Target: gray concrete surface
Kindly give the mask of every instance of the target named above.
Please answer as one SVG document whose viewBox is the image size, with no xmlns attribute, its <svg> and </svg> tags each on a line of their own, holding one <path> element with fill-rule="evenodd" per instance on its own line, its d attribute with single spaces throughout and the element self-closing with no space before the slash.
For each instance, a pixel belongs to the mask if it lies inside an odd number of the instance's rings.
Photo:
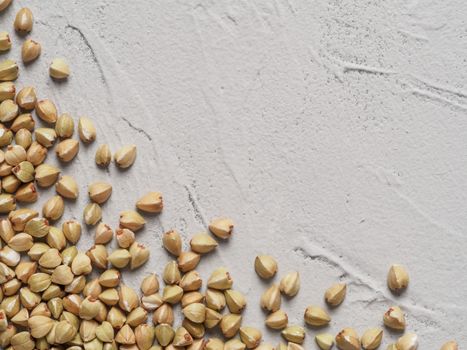
<svg viewBox="0 0 467 350">
<path fill-rule="evenodd" d="M 161 232 L 174 227 L 182 232 L 187 247 L 190 235 L 204 229 L 211 218 L 221 215 L 232 217 L 237 224 L 233 238 L 203 260 L 199 269 L 205 278 L 219 264 L 230 268 L 236 287 L 247 295 L 249 302 L 243 324 L 261 327 L 265 339 L 275 344 L 281 336 L 263 328 L 264 313 L 259 308 L 259 296 L 268 285 L 260 281 L 252 269 L 255 255 L 268 252 L 277 258 L 281 269 L 275 281 L 291 269 L 300 271 L 303 285 L 297 298 L 283 301 L 291 323 L 303 324 L 303 312 L 307 304 L 323 304 L 324 289 L 340 279 L 350 285 L 345 303 L 331 312 L 333 320 L 326 331 L 337 333 L 342 327 L 354 326 L 360 334 L 368 327 L 381 326 L 383 313 L 391 305 L 401 305 L 407 313 L 408 329 L 420 335 L 420 349 L 436 349 L 451 337 L 466 345 L 467 245 L 467 115 L 466 30 L 467 2 L 459 0 L 441 1 L 318 0 L 172 1 L 61 1 L 18 1 L 0 17 L 2 30 L 10 30 L 16 8 L 29 5 L 37 20 L 30 37 L 43 43 L 41 59 L 22 70 L 18 85 L 35 84 L 41 97 L 53 98 L 61 112 L 90 116 L 98 123 L 98 141 L 88 147 L 82 147 L 78 159 L 63 172 L 78 176 L 82 191 L 77 203 L 68 202 L 66 218 L 79 217 L 87 200 L 86 185 L 94 179 L 111 180 L 115 189 L 111 199 L 104 207 L 104 221 L 116 226 L 119 211 L 133 207 L 137 198 L 149 189 L 163 191 L 166 206 L 163 215 L 148 218 L 148 225 L 136 238 L 152 247 L 151 261 L 137 273 L 124 273 L 125 282 L 137 286 L 144 272 L 160 272 L 169 258 L 161 247 Z M 129 171 L 119 172 L 113 165 L 108 172 L 95 168 L 93 158 L 96 147 L 106 141 L 113 148 L 132 142 L 138 146 L 138 160 Z M 396 298 L 386 288 L 386 273 L 391 263 L 406 264 L 412 279 L 408 292 Z M 47 66 L 53 57 L 66 57 L 73 72 L 68 82 L 58 84 L 48 79 Z M 14 49 L 3 57 L 19 58 L 20 37 L 13 36 Z M 86 249 L 92 244 L 93 230 L 87 230 L 79 246 Z M 313 349 L 315 330 L 307 328 L 306 349 Z M 385 347 L 399 335 L 385 332 Z M 52 189 L 41 193 L 41 203 L 53 193 Z"/>
</svg>

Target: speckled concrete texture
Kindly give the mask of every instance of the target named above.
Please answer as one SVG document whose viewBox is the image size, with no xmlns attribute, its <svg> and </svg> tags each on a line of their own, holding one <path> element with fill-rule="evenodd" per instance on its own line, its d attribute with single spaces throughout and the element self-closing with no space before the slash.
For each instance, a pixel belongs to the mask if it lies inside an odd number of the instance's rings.
<svg viewBox="0 0 467 350">
<path fill-rule="evenodd" d="M 92 117 L 97 123 L 98 141 L 82 148 L 77 159 L 63 171 L 79 178 L 81 194 L 77 203 L 67 202 L 66 218 L 81 218 L 81 209 L 87 203 L 86 184 L 96 179 L 113 181 L 114 193 L 104 208 L 104 221 L 116 226 L 119 211 L 132 208 L 137 198 L 149 189 L 162 191 L 166 202 L 163 215 L 149 217 L 147 226 L 136 239 L 151 246 L 151 261 L 136 273 L 124 272 L 124 281 L 136 287 L 142 275 L 150 271 L 161 273 L 168 256 L 161 247 L 161 233 L 173 227 L 181 232 L 188 247 L 190 234 L 205 230 L 210 219 L 223 214 L 236 221 L 235 235 L 202 261 L 199 270 L 206 279 L 216 266 L 227 266 L 235 281 L 234 287 L 247 295 L 249 303 L 242 324 L 260 327 L 267 341 L 276 344 L 281 335 L 266 330 L 258 299 L 269 284 L 259 280 L 252 267 L 255 255 L 268 252 L 277 258 L 280 268 L 274 282 L 291 269 L 300 271 L 303 285 L 297 297 L 282 302 L 292 324 L 303 324 L 303 311 L 308 304 L 324 305 L 323 293 L 334 281 L 347 281 L 349 288 L 345 303 L 331 311 L 332 323 L 324 330 L 336 334 L 342 327 L 353 326 L 361 334 L 367 327 L 382 326 L 382 315 L 390 305 L 400 305 L 407 313 L 408 330 L 420 334 L 420 349 L 438 349 L 445 340 L 457 339 L 461 346 L 467 345 L 467 272 L 467 109 L 466 32 L 467 2 L 460 0 L 434 1 L 329 0 L 151 1 L 110 1 L 16 0 L 13 6 L 0 16 L 1 30 L 10 30 L 15 11 L 25 5 L 33 10 L 36 21 L 30 37 L 43 43 L 43 53 L 39 60 L 23 69 L 17 85 L 36 84 L 39 96 L 52 98 L 62 112 Z M 98 170 L 93 159 L 97 145 L 106 142 L 115 150 L 123 144 L 134 143 L 138 146 L 138 159 L 130 171 Z M 411 276 L 410 288 L 402 297 L 394 297 L 386 287 L 386 272 L 392 263 L 406 264 Z M 58 84 L 48 79 L 47 66 L 56 55 L 68 59 L 73 73 L 68 81 Z M 13 35 L 14 49 L 4 56 L 18 59 L 22 39 Z M 92 245 L 93 231 L 88 229 L 79 245 L 84 249 Z M 308 328 L 305 349 L 314 349 L 315 330 Z M 384 347 L 399 336 L 385 331 Z M 40 205 L 54 190 L 41 192 Z"/>
</svg>

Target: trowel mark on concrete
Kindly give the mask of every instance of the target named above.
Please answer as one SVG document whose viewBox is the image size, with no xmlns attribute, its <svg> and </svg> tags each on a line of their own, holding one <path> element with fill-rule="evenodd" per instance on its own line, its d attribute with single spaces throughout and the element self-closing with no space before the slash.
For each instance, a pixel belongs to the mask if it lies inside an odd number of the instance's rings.
<svg viewBox="0 0 467 350">
<path fill-rule="evenodd" d="M 88 49 L 90 53 L 92 61 L 94 62 L 99 72 L 100 76 L 101 79 L 104 85 L 108 88 L 108 84 L 102 67 L 93 47 L 87 38 L 81 30 L 77 27 L 73 25 L 69 24 L 67 24 L 65 28 L 74 31 L 78 34 L 85 45 Z"/>
<path fill-rule="evenodd" d="M 197 221 L 206 228 L 208 227 L 207 222 L 201 208 L 200 207 L 192 191 L 189 186 L 185 185 L 184 187 L 187 192 L 188 196 L 188 200 L 194 212 L 194 216 Z"/>
<path fill-rule="evenodd" d="M 366 288 L 367 289 L 374 293 L 377 300 L 383 300 L 389 303 L 401 305 L 405 309 L 425 314 L 426 316 L 430 318 L 434 315 L 436 311 L 419 305 L 414 301 L 412 299 L 409 304 L 394 299 L 391 294 L 383 292 L 377 285 L 378 283 L 368 278 L 363 278 L 364 274 L 350 266 L 344 262 L 332 252 L 321 247 L 316 246 L 310 242 L 306 242 L 305 245 L 309 246 L 311 250 L 316 251 L 316 253 L 311 253 L 306 249 L 302 247 L 297 247 L 292 250 L 303 259 L 309 261 L 321 263 L 331 268 L 341 271 L 340 279 L 348 278 L 349 280 L 347 284 Z"/>
</svg>

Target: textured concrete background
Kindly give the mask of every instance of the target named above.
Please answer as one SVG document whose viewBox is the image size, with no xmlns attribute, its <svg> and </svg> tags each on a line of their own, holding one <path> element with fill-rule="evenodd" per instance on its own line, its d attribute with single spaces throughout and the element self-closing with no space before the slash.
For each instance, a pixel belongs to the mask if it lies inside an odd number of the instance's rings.
<svg viewBox="0 0 467 350">
<path fill-rule="evenodd" d="M 190 235 L 204 229 L 213 216 L 228 215 L 237 223 L 234 237 L 202 262 L 199 269 L 206 278 L 214 267 L 225 264 L 232 272 L 236 288 L 246 293 L 249 301 L 243 324 L 258 326 L 265 331 L 265 339 L 275 343 L 281 337 L 262 328 L 265 315 L 259 308 L 259 296 L 267 286 L 253 272 L 253 258 L 259 253 L 272 253 L 281 264 L 277 278 L 294 268 L 302 274 L 302 289 L 297 297 L 282 303 L 292 323 L 301 324 L 306 304 L 323 304 L 323 291 L 338 279 L 349 283 L 348 296 L 343 305 L 331 312 L 333 319 L 326 331 L 337 333 L 342 327 L 354 326 L 360 334 L 368 327 L 381 325 L 383 312 L 391 305 L 400 305 L 407 311 L 408 329 L 420 334 L 420 349 L 435 349 L 453 337 L 466 346 L 467 244 L 465 229 L 467 225 L 467 118 L 466 33 L 467 3 L 463 1 L 296 0 L 232 1 L 105 1 L 16 1 L 13 7 L 0 16 L 2 29 L 10 30 L 16 8 L 29 5 L 37 19 L 31 37 L 43 43 L 42 57 L 22 71 L 18 84 L 36 84 L 40 97 L 52 97 L 62 112 L 93 117 L 98 127 L 98 142 L 81 149 L 78 159 L 63 172 L 79 177 L 82 193 L 77 203 L 67 203 L 67 218 L 80 216 L 87 199 L 86 186 L 93 179 L 109 179 L 114 185 L 114 195 L 104 207 L 104 221 L 116 225 L 119 210 L 132 208 L 137 198 L 150 188 L 164 192 L 166 208 L 162 216 L 149 218 L 147 227 L 136 239 L 153 246 L 151 261 L 136 274 L 124 273 L 125 282 L 138 286 L 140 276 L 149 271 L 161 272 L 168 257 L 160 246 L 161 232 L 174 227 L 182 232 L 187 246 Z M 128 142 L 138 144 L 138 160 L 130 171 L 120 172 L 112 166 L 109 172 L 97 169 L 92 161 L 96 147 L 106 141 L 114 149 Z M 391 262 L 407 265 L 412 279 L 408 292 L 398 299 L 386 289 L 386 274 Z M 47 66 L 56 55 L 67 58 L 73 71 L 69 81 L 58 85 L 48 78 Z M 13 37 L 15 49 L 5 56 L 19 58 L 20 37 Z M 314 330 L 307 329 L 306 349 L 314 348 Z M 93 231 L 89 229 L 80 245 L 85 249 L 91 245 Z M 399 335 L 386 332 L 384 346 Z M 52 194 L 52 190 L 42 194 L 41 203 Z"/>
</svg>

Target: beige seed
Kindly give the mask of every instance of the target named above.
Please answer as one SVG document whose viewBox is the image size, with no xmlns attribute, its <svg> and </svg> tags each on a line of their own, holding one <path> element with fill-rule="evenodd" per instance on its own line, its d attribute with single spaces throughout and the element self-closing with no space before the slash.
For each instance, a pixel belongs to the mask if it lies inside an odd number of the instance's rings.
<svg viewBox="0 0 467 350">
<path fill-rule="evenodd" d="M 223 310 L 226 305 L 226 298 L 223 292 L 219 290 L 208 288 L 206 291 L 205 295 L 206 303 L 207 307 L 214 310 L 219 311 Z"/>
<path fill-rule="evenodd" d="M 58 195 L 55 195 L 44 203 L 42 210 L 42 212 L 44 217 L 49 220 L 54 221 L 58 220 L 63 215 L 64 211 L 64 202 L 62 197 Z"/>
<path fill-rule="evenodd" d="M 226 290 L 231 288 L 233 284 L 233 281 L 230 275 L 230 274 L 225 268 L 221 267 L 221 268 L 216 269 L 211 275 L 208 280 L 207 286 L 214 289 L 221 290 Z"/>
<path fill-rule="evenodd" d="M 106 144 L 101 144 L 96 151 L 95 157 L 95 161 L 98 166 L 106 167 L 110 164 L 112 157 L 109 146 Z"/>
<path fill-rule="evenodd" d="M 20 146 L 21 146 L 26 150 L 29 148 L 32 143 L 32 133 L 28 130 L 24 128 L 21 128 L 15 135 L 15 143 Z"/>
<path fill-rule="evenodd" d="M 53 248 L 45 252 L 40 258 L 38 262 L 40 266 L 45 268 L 47 269 L 51 269 L 55 268 L 61 264 L 62 262 L 62 257 L 60 253 L 57 249 Z"/>
<path fill-rule="evenodd" d="M 195 252 L 201 254 L 205 254 L 210 252 L 215 249 L 218 245 L 218 244 L 212 237 L 205 233 L 198 233 L 193 236 L 190 242 L 191 249 Z"/>
<path fill-rule="evenodd" d="M 113 288 L 109 288 L 104 291 L 98 295 L 99 300 L 100 300 L 105 304 L 110 306 L 114 306 L 118 303 L 119 299 L 118 291 L 117 290 Z"/>
<path fill-rule="evenodd" d="M 129 248 L 135 241 L 135 236 L 134 232 L 128 229 L 117 229 L 116 232 L 115 237 L 120 248 Z"/>
<path fill-rule="evenodd" d="M 102 288 L 99 283 L 99 280 L 96 278 L 86 283 L 86 284 L 82 292 L 85 297 L 90 296 L 97 298 L 102 292 Z"/>
<path fill-rule="evenodd" d="M 55 343 L 60 344 L 64 344 L 69 342 L 74 338 L 77 333 L 77 330 L 70 322 L 66 321 L 60 321 L 55 327 Z"/>
<path fill-rule="evenodd" d="M 206 309 L 205 305 L 201 303 L 194 303 L 185 307 L 182 311 L 185 317 L 189 320 L 195 323 L 203 323 L 205 319 Z"/>
<path fill-rule="evenodd" d="M 376 349 L 381 345 L 383 334 L 383 330 L 380 328 L 373 328 L 366 330 L 362 336 L 361 340 L 361 344 L 364 350 L 372 350 Z"/>
<path fill-rule="evenodd" d="M 412 333 L 407 333 L 400 337 L 396 343 L 396 348 L 399 350 L 416 350 L 418 347 L 418 338 L 416 334 Z"/>
<path fill-rule="evenodd" d="M 15 18 L 14 25 L 15 30 L 21 34 L 29 33 L 32 29 L 33 25 L 33 16 L 32 11 L 28 8 L 24 7 L 26 8 L 21 8 L 17 13 Z"/>
<path fill-rule="evenodd" d="M 77 140 L 69 138 L 62 141 L 57 145 L 56 152 L 57 156 L 61 161 L 65 162 L 69 162 L 75 158 L 79 151 L 79 143 Z"/>
<path fill-rule="evenodd" d="M 8 345 L 10 345 L 11 338 L 17 333 L 17 330 L 15 326 L 11 324 L 7 326 L 6 330 L 0 333 L 0 346 L 4 347 L 2 348 L 7 348 Z"/>
<path fill-rule="evenodd" d="M 82 117 L 79 119 L 78 126 L 78 130 L 79 136 L 82 142 L 86 143 L 90 143 L 94 141 L 96 138 L 96 130 L 92 120 L 86 117 Z"/>
<path fill-rule="evenodd" d="M 202 281 L 201 277 L 197 271 L 191 271 L 182 276 L 182 277 L 179 283 L 179 285 L 184 291 L 185 292 L 195 291 L 201 288 L 202 285 Z"/>
<path fill-rule="evenodd" d="M 21 129 L 23 128 L 29 130 L 31 133 L 34 129 L 35 125 L 35 123 L 30 113 L 23 113 L 25 114 L 20 114 L 13 122 L 11 125 L 11 129 L 13 132 L 17 132 Z M 3 84 L 9 84 L 7 83 L 0 83 L 0 85 Z"/>
<path fill-rule="evenodd" d="M 90 259 L 85 253 L 79 252 L 74 259 L 71 265 L 72 273 L 76 276 L 82 275 L 86 275 L 92 272 L 91 260 Z"/>
<path fill-rule="evenodd" d="M 179 256 L 181 252 L 182 248 L 182 242 L 180 234 L 176 231 L 175 230 L 171 230 L 164 233 L 162 238 L 162 242 L 165 249 L 170 253 L 176 256 Z"/>
<path fill-rule="evenodd" d="M 34 141 L 30 146 L 27 151 L 27 160 L 33 164 L 34 166 L 38 166 L 42 164 L 47 155 L 47 149 L 36 141 Z"/>
<path fill-rule="evenodd" d="M 55 130 L 51 128 L 38 128 L 34 130 L 35 139 L 36 141 L 43 146 L 47 148 L 48 148 L 52 147 L 56 140 L 57 136 Z"/>
<path fill-rule="evenodd" d="M 8 32 L 0 32 L 0 51 L 4 52 L 10 50 L 11 46 L 11 40 L 9 35 Z"/>
<path fill-rule="evenodd" d="M 281 292 L 285 294 L 286 296 L 291 297 L 295 296 L 298 292 L 300 288 L 300 277 L 298 272 L 294 271 L 289 273 L 282 278 L 280 282 L 280 288 Z"/>
<path fill-rule="evenodd" d="M 145 309 L 149 311 L 154 311 L 162 305 L 163 301 L 161 297 L 158 293 L 154 293 L 146 296 L 141 297 L 141 306 Z M 184 306 L 182 302 L 182 307 Z"/>
<path fill-rule="evenodd" d="M 15 233 L 13 229 L 13 226 L 9 220 L 5 218 L 1 218 L 3 219 L 0 219 L 0 238 L 6 243 L 8 243 L 10 239 L 14 236 Z"/>
<path fill-rule="evenodd" d="M 169 285 L 164 288 L 162 296 L 162 300 L 166 303 L 172 304 L 173 305 L 179 303 L 183 295 L 183 289 L 177 285 Z"/>
<path fill-rule="evenodd" d="M 276 274 L 278 267 L 277 268 L 277 263 L 273 257 L 268 255 L 260 255 L 255 258 L 255 262 L 254 264 L 256 273 L 263 279 L 267 279 L 271 278 Z"/>
<path fill-rule="evenodd" d="M 235 290 L 230 289 L 225 291 L 225 297 L 226 303 L 231 313 L 241 313 L 244 309 L 246 306 L 246 299 L 244 295 L 240 292 Z"/>
<path fill-rule="evenodd" d="M 0 82 L 0 101 L 3 101 L 7 99 L 11 99 L 11 100 L 15 98 L 16 90 L 14 83 L 8 81 L 6 82 Z M 12 128 L 13 131 L 17 131 L 15 130 Z"/>
<path fill-rule="evenodd" d="M 360 341 L 357 332 L 351 328 L 344 328 L 343 330 L 338 333 L 335 339 L 336 344 L 339 349 L 346 350 L 359 350 L 360 348 Z"/>
<path fill-rule="evenodd" d="M 49 73 L 52 78 L 62 80 L 60 79 L 65 79 L 70 75 L 70 71 L 69 67 L 67 63 L 64 59 L 60 58 L 55 58 L 51 63 L 49 69 Z"/>
<path fill-rule="evenodd" d="M 227 314 L 222 317 L 222 318 L 220 322 L 220 328 L 223 335 L 227 338 L 231 338 L 236 335 L 241 325 L 242 317 L 241 315 L 235 314 Z"/>
<path fill-rule="evenodd" d="M 15 196 L 16 201 L 21 202 L 27 203 L 31 203 L 36 202 L 38 198 L 38 194 L 35 186 L 33 183 L 29 183 L 22 186 L 16 191 Z"/>
<path fill-rule="evenodd" d="M 135 344 L 136 341 L 134 332 L 133 331 L 129 325 L 124 325 L 117 333 L 115 337 L 115 341 L 120 344 L 127 345 Z"/>
<path fill-rule="evenodd" d="M 167 324 L 160 324 L 155 327 L 155 336 L 158 342 L 161 346 L 165 347 L 171 343 L 175 335 L 175 332 L 171 326 Z"/>
<path fill-rule="evenodd" d="M 21 281 L 26 284 L 27 283 L 30 276 L 35 273 L 37 268 L 37 264 L 36 262 L 26 261 L 22 261 L 16 266 L 15 273 L 17 278 Z"/>
<path fill-rule="evenodd" d="M 221 339 L 215 338 L 209 338 L 206 342 L 205 346 L 205 350 L 224 350 L 224 343 Z"/>
<path fill-rule="evenodd" d="M 388 286 L 393 293 L 399 294 L 405 290 L 408 286 L 409 282 L 409 276 L 407 270 L 401 265 L 395 264 L 390 267 L 387 278 L 387 282 Z"/>
<path fill-rule="evenodd" d="M 327 304 L 333 307 L 340 305 L 343 301 L 346 295 L 346 284 L 342 283 L 337 283 L 328 288 L 325 293 L 325 300 Z"/>
<path fill-rule="evenodd" d="M 11 318 L 11 322 L 19 326 L 24 327 L 28 327 L 29 312 L 28 309 L 24 308 L 23 308 L 13 317 Z"/>
<path fill-rule="evenodd" d="M 209 329 L 211 329 L 215 327 L 219 324 L 222 319 L 223 315 L 218 312 L 212 309 L 208 308 L 206 308 L 206 313 L 205 317 L 204 326 Z"/>
<path fill-rule="evenodd" d="M 60 170 L 57 168 L 51 165 L 45 164 L 40 164 L 35 170 L 35 179 L 39 185 L 39 186 L 44 187 L 48 187 L 53 185 L 57 180 L 60 174 Z"/>
<path fill-rule="evenodd" d="M 303 327 L 297 326 L 289 326 L 282 330 L 281 335 L 288 341 L 295 343 L 302 344 L 304 340 L 305 336 L 305 331 Z"/>
<path fill-rule="evenodd" d="M 19 91 L 16 97 L 16 102 L 18 106 L 24 110 L 33 110 L 35 107 L 37 99 L 36 97 L 36 93 L 34 87 L 28 86 L 29 87 L 25 87 Z"/>
<path fill-rule="evenodd" d="M 163 201 L 162 194 L 158 192 L 149 192 L 142 197 L 137 201 L 136 206 L 139 210 L 146 212 L 153 213 L 159 213 L 162 211 L 163 207 Z"/>
<path fill-rule="evenodd" d="M 115 267 L 119 269 L 121 269 L 127 266 L 130 261 L 131 257 L 131 256 L 128 250 L 124 249 L 115 249 L 108 257 L 108 261 Z"/>
<path fill-rule="evenodd" d="M 383 317 L 383 321 L 386 326 L 392 329 L 399 330 L 404 330 L 406 325 L 405 316 L 403 312 L 400 307 L 396 306 L 391 306 L 386 312 Z"/>
<path fill-rule="evenodd" d="M 108 315 L 107 316 L 107 321 L 111 324 L 113 328 L 118 329 L 119 329 L 125 324 L 126 320 L 126 318 L 123 312 L 117 307 L 112 307 L 109 311 Z"/>
<path fill-rule="evenodd" d="M 278 310 L 268 315 L 268 316 L 265 321 L 266 326 L 270 328 L 275 330 L 279 330 L 283 329 L 287 326 L 288 322 L 288 317 L 286 313 L 282 310 Z"/>
<path fill-rule="evenodd" d="M 18 233 L 9 240 L 8 245 L 11 248 L 17 252 L 23 252 L 27 251 L 31 248 L 33 244 L 33 237 L 25 233 Z"/>
<path fill-rule="evenodd" d="M 153 323 L 156 324 L 162 324 L 164 323 L 172 325 L 174 321 L 174 314 L 173 309 L 171 305 L 167 303 L 163 303 L 159 308 L 157 308 L 153 314 Z"/>
<path fill-rule="evenodd" d="M 52 328 L 54 324 L 53 320 L 49 317 L 38 315 L 40 316 L 34 316 L 29 318 L 27 322 L 28 327 L 29 327 L 31 332 L 31 336 L 37 339 L 37 338 L 41 338 L 46 336 Z"/>
<path fill-rule="evenodd" d="M 185 347 L 192 344 L 193 343 L 193 339 L 191 335 L 189 333 L 186 328 L 182 327 L 180 327 L 176 330 L 172 344 L 173 346 L 178 347 Z"/>
<path fill-rule="evenodd" d="M 50 226 L 49 228 L 49 232 L 46 238 L 47 243 L 50 247 L 58 249 L 59 251 L 63 250 L 66 246 L 66 238 L 62 231 L 56 227 Z"/>
<path fill-rule="evenodd" d="M 105 321 L 104 322 L 97 326 L 95 332 L 96 335 L 99 340 L 103 342 L 108 343 L 112 342 L 114 339 L 114 330 L 112 326 L 109 322 Z"/>
<path fill-rule="evenodd" d="M 35 60 L 40 56 L 41 52 L 41 46 L 37 41 L 30 39 L 28 39 L 23 42 L 21 53 L 23 62 L 25 63 L 29 63 Z"/>
<path fill-rule="evenodd" d="M 274 284 L 270 287 L 262 294 L 260 302 L 261 307 L 266 310 L 272 312 L 274 312 L 280 309 L 281 305 L 281 296 L 279 286 L 275 284 Z"/>
<path fill-rule="evenodd" d="M 35 345 L 34 341 L 32 340 L 30 335 L 28 331 L 24 331 L 14 335 L 11 339 L 11 346 L 13 350 L 30 350 L 34 349 Z"/>
<path fill-rule="evenodd" d="M 41 100 L 36 103 L 35 110 L 38 116 L 44 121 L 48 123 L 54 123 L 56 122 L 58 117 L 57 114 L 57 109 L 55 105 L 52 101 L 48 99 L 43 99 L 45 100 Z M 55 134 L 55 129 L 54 132 Z"/>
<path fill-rule="evenodd" d="M 0 63 L 0 81 L 11 81 L 15 80 L 18 76 L 18 73 L 19 69 L 15 61 L 13 61 L 8 59 L 1 62 Z"/>
<path fill-rule="evenodd" d="M 120 287 L 119 292 L 119 305 L 122 310 L 127 312 L 131 312 L 134 309 L 139 306 L 139 299 L 137 293 L 131 288 L 127 286 L 122 284 Z"/>
<path fill-rule="evenodd" d="M 194 303 L 203 303 L 205 299 L 204 295 L 201 292 L 197 291 L 191 291 L 193 292 L 184 293 L 184 294 L 181 301 L 182 308 L 183 308 L 188 305 Z"/>
<path fill-rule="evenodd" d="M 119 224 L 120 222 L 120 227 L 129 229 L 135 232 L 142 228 L 145 224 L 145 220 L 141 215 L 134 211 L 130 210 L 126 211 L 124 211 L 120 213 L 120 217 Z"/>
<path fill-rule="evenodd" d="M 133 310 L 127 315 L 127 324 L 131 326 L 132 327 L 136 327 L 141 324 L 146 323 L 147 319 L 147 312 L 144 308 L 140 307 L 138 307 Z"/>
<path fill-rule="evenodd" d="M 5 157 L 5 161 L 10 165 L 15 166 L 26 160 L 26 153 L 25 149 L 21 146 L 17 145 L 11 145 L 9 146 L 8 146 L 7 150 L 4 155 Z"/>
<path fill-rule="evenodd" d="M 95 244 L 106 244 L 110 242 L 112 240 L 113 236 L 113 231 L 110 226 L 102 222 L 97 225 L 95 232 Z"/>
<path fill-rule="evenodd" d="M 70 284 L 73 280 L 74 277 L 70 267 L 66 265 L 61 265 L 54 269 L 54 270 L 51 276 L 51 282 L 60 285 L 66 285 Z"/>
<path fill-rule="evenodd" d="M 12 0 L 0 0 L 0 12 L 3 11 L 11 4 Z M 5 345 L 0 345 L 3 346 Z"/>
<path fill-rule="evenodd" d="M 0 194 L 0 213 L 8 213 L 11 211 L 16 209 L 16 204 L 14 196 L 10 194 Z"/>
<path fill-rule="evenodd" d="M 19 110 L 19 106 L 12 100 L 4 100 L 4 101 L 0 103 L 0 122 L 4 123 L 9 122 L 16 118 L 18 116 Z"/>
<path fill-rule="evenodd" d="M 97 244 L 90 248 L 87 252 L 87 254 L 90 258 L 94 266 L 100 269 L 106 269 L 107 267 L 107 259 L 108 255 L 106 247 L 103 245 Z M 114 271 L 110 270 L 108 273 L 107 271 L 103 273 L 105 274 L 106 272 L 110 275 L 109 277 L 114 275 Z M 111 285 L 107 287 L 112 287 L 115 285 Z M 117 274 L 118 276 L 118 272 L 117 270 Z"/>
<path fill-rule="evenodd" d="M 154 341 L 155 335 L 154 331 L 154 327 L 151 326 L 147 324 L 143 324 L 138 326 L 135 328 L 135 340 L 137 345 L 140 350 L 146 350 L 150 349 Z"/>
<path fill-rule="evenodd" d="M 261 342 L 262 334 L 258 329 L 251 327 L 241 327 L 239 330 L 240 337 L 242 341 L 246 346 L 248 349 L 252 349 L 257 347 L 260 343 Z"/>
<path fill-rule="evenodd" d="M 315 327 L 322 327 L 327 325 L 331 321 L 331 317 L 329 317 L 329 314 L 323 309 L 318 306 L 311 305 L 306 308 L 305 313 L 305 322 L 309 325 Z"/>
<path fill-rule="evenodd" d="M 78 196 L 79 188 L 78 190 L 78 185 L 74 178 L 70 176 L 65 175 L 60 178 L 60 179 L 56 184 L 56 192 L 65 198 L 72 199 L 76 199 Z"/>
<path fill-rule="evenodd" d="M 90 203 L 85 206 L 85 207 L 83 211 L 83 218 L 86 224 L 89 225 L 94 225 L 98 223 L 101 220 L 102 216 L 102 212 L 101 208 L 98 204 L 94 203 Z"/>
<path fill-rule="evenodd" d="M 331 334 L 327 333 L 324 333 L 316 335 L 315 340 L 317 344 L 321 350 L 329 350 L 333 347 L 334 343 L 334 336 Z"/>
<path fill-rule="evenodd" d="M 179 256 L 178 257 L 177 261 L 180 271 L 185 272 L 195 269 L 199 262 L 201 257 L 200 255 L 191 251 L 186 251 L 188 252 L 181 252 Z"/>
<path fill-rule="evenodd" d="M 458 350 L 458 346 L 457 342 L 453 341 L 449 341 L 444 344 L 443 345 L 440 350 Z"/>
<path fill-rule="evenodd" d="M 80 223 L 75 220 L 67 220 L 69 221 L 65 221 L 62 225 L 62 231 L 65 236 L 66 239 L 73 244 L 76 244 L 79 240 L 81 236 L 81 233 L 82 229 Z"/>
<path fill-rule="evenodd" d="M 137 154 L 136 146 L 134 145 L 128 145 L 119 149 L 114 155 L 114 159 L 117 166 L 124 169 L 130 167 L 134 162 L 136 158 L 136 152 Z"/>
<path fill-rule="evenodd" d="M 96 338 L 96 331 L 98 327 L 98 323 L 96 321 L 92 320 L 82 320 L 80 325 L 79 328 L 79 337 L 80 335 L 82 341 L 87 342 L 88 342 Z"/>
<path fill-rule="evenodd" d="M 223 239 L 227 239 L 231 236 L 234 226 L 234 224 L 232 220 L 228 218 L 219 218 L 211 221 L 209 225 L 209 229 L 213 234 L 219 238 Z"/>
<path fill-rule="evenodd" d="M 138 268 L 144 264 L 149 260 L 150 252 L 148 248 L 144 245 L 140 243 L 136 242 L 134 242 L 131 246 L 129 250 L 131 256 L 130 265 L 130 269 L 133 270 L 137 268 Z"/>
<path fill-rule="evenodd" d="M 56 122 L 55 129 L 57 136 L 63 139 L 70 138 L 71 138 L 74 132 L 74 123 L 73 119 L 69 114 L 65 113 L 58 117 Z"/>
<path fill-rule="evenodd" d="M 112 193 L 112 187 L 109 183 L 103 182 L 94 182 L 89 185 L 88 189 L 88 193 L 91 200 L 99 204 L 102 204 L 106 202 Z"/>
</svg>

